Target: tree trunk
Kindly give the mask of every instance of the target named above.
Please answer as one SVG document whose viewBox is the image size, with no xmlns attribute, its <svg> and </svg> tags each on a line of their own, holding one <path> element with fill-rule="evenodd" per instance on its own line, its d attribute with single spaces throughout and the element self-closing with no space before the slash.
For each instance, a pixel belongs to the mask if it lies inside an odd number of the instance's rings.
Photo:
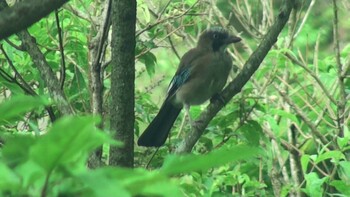
<svg viewBox="0 0 350 197">
<path fill-rule="evenodd" d="M 110 165 L 117 165 L 127 167 L 133 167 L 134 155 L 134 122 L 135 118 L 134 109 L 134 97 L 135 61 L 135 34 L 136 12 L 136 0 L 113 0 L 112 7 L 112 59 L 111 84 L 110 125 L 113 136 L 116 139 L 123 142 L 123 147 L 110 147 Z"/>
</svg>

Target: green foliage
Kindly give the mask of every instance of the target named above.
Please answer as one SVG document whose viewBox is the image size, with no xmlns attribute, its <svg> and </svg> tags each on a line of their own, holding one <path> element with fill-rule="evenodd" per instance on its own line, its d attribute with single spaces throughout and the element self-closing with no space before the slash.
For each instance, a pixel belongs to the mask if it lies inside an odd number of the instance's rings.
<svg viewBox="0 0 350 197">
<path fill-rule="evenodd" d="M 323 192 L 323 190 L 322 186 L 324 182 L 325 182 L 327 178 L 325 177 L 321 179 L 318 177 L 317 173 L 311 172 L 313 173 L 306 174 L 305 177 L 306 182 L 306 186 L 304 190 L 304 191 L 308 196 L 313 197 L 321 196 Z"/>
<path fill-rule="evenodd" d="M 189 172 L 201 170 L 207 170 L 210 168 L 222 165 L 226 163 L 234 161 L 247 159 L 251 158 L 255 156 L 259 153 L 259 148 L 254 148 L 247 146 L 234 146 L 236 147 L 224 148 L 219 149 L 221 150 L 211 152 L 207 155 L 199 156 L 195 156 L 191 155 L 187 156 L 170 156 L 165 160 L 164 164 L 160 170 L 163 174 L 164 173 L 168 175 L 172 175 L 177 174 L 183 172 Z"/>
<path fill-rule="evenodd" d="M 148 75 L 153 76 L 155 72 L 156 58 L 154 54 L 149 52 L 147 52 L 147 53 L 143 55 L 140 57 L 140 61 L 145 64 Z"/>
<path fill-rule="evenodd" d="M 0 52 L 0 196 L 99 196 L 294 196 L 298 193 L 308 196 L 350 196 L 350 167 L 349 98 L 350 88 L 349 71 L 344 75 L 345 111 L 341 111 L 341 98 L 333 32 L 333 10 L 330 2 L 318 1 L 309 10 L 310 1 L 301 0 L 289 22 L 259 68 L 237 96 L 226 105 L 210 123 L 190 154 L 181 156 L 171 154 L 192 128 L 186 122 L 181 135 L 178 131 L 183 117 L 181 113 L 165 146 L 160 148 L 149 166 L 149 170 L 141 169 L 149 162 L 154 150 L 135 146 L 135 169 L 105 166 L 97 169 L 86 168 L 87 158 L 96 147 L 104 146 L 104 155 L 108 161 L 109 147 L 122 145 L 94 126 L 103 121 L 104 128 L 109 128 L 110 73 L 112 65 L 103 65 L 103 119 L 91 116 L 90 66 L 95 54 L 90 49 L 101 26 L 100 21 L 104 1 L 74 0 L 59 10 L 60 23 L 63 33 L 63 43 L 66 63 L 64 93 L 77 116 L 62 117 L 51 124 L 45 107 L 50 106 L 57 117 L 62 116 L 56 104 L 51 102 L 48 90 L 39 71 L 26 51 L 20 50 L 21 42 L 16 35 L 1 43 L 10 61 Z M 193 0 L 153 1 L 139 0 L 137 9 L 136 70 L 135 93 L 135 139 L 139 136 L 157 113 L 166 93 L 167 86 L 179 63 L 176 52 L 181 56 L 195 44 L 198 34 L 208 26 L 221 25 L 243 38 L 243 43 L 229 48 L 234 57 L 234 64 L 241 69 L 278 15 L 282 1 L 252 1 L 220 0 L 209 3 Z M 61 72 L 61 57 L 59 49 L 58 31 L 54 15 L 50 15 L 28 28 L 56 76 Z M 348 1 L 338 1 L 340 60 L 343 70 L 349 66 L 350 38 Z M 24 96 L 24 84 L 11 66 L 11 62 L 26 83 L 38 96 Z M 204 105 L 191 108 L 191 119 L 196 120 L 205 109 Z M 108 45 L 103 63 L 111 59 L 110 49 Z M 321 142 L 315 131 L 326 138 L 327 143 Z M 344 116 L 344 124 L 339 124 L 341 112 Z M 339 134 L 339 127 L 344 129 L 344 136 Z"/>
<path fill-rule="evenodd" d="M 17 120 L 23 116 L 26 112 L 49 103 L 48 101 L 43 98 L 39 97 L 33 97 L 20 95 L 15 97 L 14 97 L 10 100 L 7 102 L 3 103 L 0 109 L 0 126 L 2 123 L 2 125 L 6 123 L 8 124 Z"/>
<path fill-rule="evenodd" d="M 177 181 L 173 181 L 170 177 L 185 173 L 190 173 L 194 171 L 200 171 L 204 172 L 214 167 L 244 160 L 251 160 L 260 153 L 259 149 L 246 146 L 230 147 L 213 152 L 207 155 L 170 156 L 166 160 L 162 168 L 151 172 L 141 169 L 127 169 L 116 167 L 104 167 L 94 170 L 88 170 L 85 164 L 89 154 L 97 147 L 105 143 L 117 146 L 122 145 L 112 140 L 102 131 L 94 126 L 100 122 L 97 118 L 86 116 L 66 117 L 57 120 L 47 132 L 47 134 L 36 136 L 30 134 L 24 135 L 12 135 L 6 139 L 0 153 L 0 173 L 2 177 L 0 181 L 0 194 L 4 196 L 20 196 L 24 195 L 35 196 L 43 195 L 48 196 L 124 196 L 147 195 L 182 196 L 182 188 Z M 12 113 L 7 116 L 1 116 L 7 118 L 16 117 L 25 112 L 43 106 L 45 102 L 32 97 L 22 96 L 5 102 L 0 105 L 0 112 L 10 108 L 19 114 Z M 32 102 L 23 102 L 20 106 L 16 103 L 25 99 Z M 32 99 L 37 99 L 35 103 Z"/>
</svg>

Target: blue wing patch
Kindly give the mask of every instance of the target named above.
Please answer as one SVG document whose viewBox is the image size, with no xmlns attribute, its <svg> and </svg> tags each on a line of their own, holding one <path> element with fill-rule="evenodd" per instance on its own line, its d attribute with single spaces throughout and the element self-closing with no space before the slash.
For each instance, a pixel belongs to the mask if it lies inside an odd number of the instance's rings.
<svg viewBox="0 0 350 197">
<path fill-rule="evenodd" d="M 167 95 L 168 93 L 168 98 L 174 95 L 178 89 L 180 87 L 189 80 L 190 76 L 190 71 L 189 67 L 187 67 L 174 76 L 171 81 L 168 88 Z"/>
</svg>

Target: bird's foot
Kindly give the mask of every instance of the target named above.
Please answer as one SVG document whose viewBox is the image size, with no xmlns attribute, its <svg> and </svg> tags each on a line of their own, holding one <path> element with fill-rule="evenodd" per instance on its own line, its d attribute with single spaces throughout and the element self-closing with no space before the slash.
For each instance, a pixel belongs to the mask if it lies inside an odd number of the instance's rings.
<svg viewBox="0 0 350 197">
<path fill-rule="evenodd" d="M 199 126 L 203 124 L 203 121 L 198 119 L 194 121 L 193 120 L 190 124 L 190 127 L 191 131 L 198 129 Z"/>
<path fill-rule="evenodd" d="M 217 93 L 213 95 L 210 100 L 211 103 L 215 102 L 215 100 L 221 101 L 220 102 L 224 105 L 226 105 L 226 103 L 223 97 L 218 93 Z"/>
</svg>

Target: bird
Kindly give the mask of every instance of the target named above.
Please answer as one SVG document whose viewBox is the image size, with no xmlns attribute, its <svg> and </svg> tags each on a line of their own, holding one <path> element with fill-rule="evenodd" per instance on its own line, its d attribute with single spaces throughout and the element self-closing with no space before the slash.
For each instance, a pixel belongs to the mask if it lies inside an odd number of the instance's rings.
<svg viewBox="0 0 350 197">
<path fill-rule="evenodd" d="M 169 134 L 171 129 L 181 110 L 185 108 L 187 113 L 189 113 L 190 106 L 203 104 L 206 101 L 219 95 L 226 83 L 232 68 L 232 57 L 227 53 L 226 49 L 229 44 L 240 42 L 241 38 L 230 34 L 228 31 L 221 27 L 212 27 L 202 32 L 197 43 L 196 47 L 191 49 L 182 56 L 177 70 L 169 85 L 166 97 L 158 113 L 138 139 L 138 145 L 148 147 L 160 147 L 164 144 Z"/>
</svg>

